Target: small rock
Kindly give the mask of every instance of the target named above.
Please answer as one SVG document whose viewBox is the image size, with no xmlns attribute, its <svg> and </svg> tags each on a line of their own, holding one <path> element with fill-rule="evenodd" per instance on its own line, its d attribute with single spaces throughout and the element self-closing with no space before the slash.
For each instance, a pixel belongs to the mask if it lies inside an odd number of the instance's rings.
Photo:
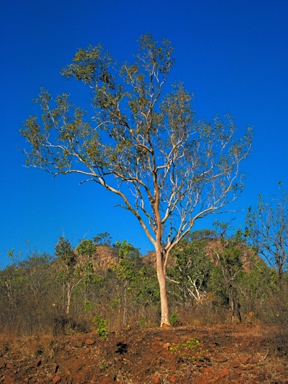
<svg viewBox="0 0 288 384">
<path fill-rule="evenodd" d="M 220 375 L 222 377 L 228 376 L 229 374 L 229 370 L 227 368 L 223 368 L 225 369 L 221 370 Z"/>
<path fill-rule="evenodd" d="M 241 364 L 245 364 L 249 361 L 249 357 L 245 357 L 240 360 Z"/>
<path fill-rule="evenodd" d="M 14 377 L 12 376 L 6 376 L 4 380 L 4 384 L 14 384 L 15 382 Z"/>
<path fill-rule="evenodd" d="M 219 356 L 221 357 L 214 358 L 215 361 L 219 363 L 225 362 L 229 360 L 225 357 L 223 356 Z"/>
</svg>

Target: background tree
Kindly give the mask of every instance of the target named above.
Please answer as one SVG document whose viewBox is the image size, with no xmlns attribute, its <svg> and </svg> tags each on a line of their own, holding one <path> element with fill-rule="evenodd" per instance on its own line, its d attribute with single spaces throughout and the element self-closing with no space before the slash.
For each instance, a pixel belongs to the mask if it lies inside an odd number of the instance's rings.
<svg viewBox="0 0 288 384">
<path fill-rule="evenodd" d="M 264 257 L 271 267 L 276 269 L 278 285 L 280 288 L 283 280 L 284 273 L 287 272 L 288 262 L 288 194 L 282 187 L 282 183 L 279 183 L 280 195 L 271 198 L 269 203 L 265 202 L 262 196 L 259 194 L 258 207 L 254 212 L 252 208 L 249 209 L 247 217 L 247 235 L 252 245 L 256 247 L 257 252 Z"/>
<path fill-rule="evenodd" d="M 185 306 L 193 305 L 193 301 L 200 302 L 207 294 L 207 287 L 213 265 L 207 250 L 207 245 L 216 235 L 215 231 L 204 230 L 202 231 L 197 231 L 187 234 L 173 250 L 172 255 L 175 260 L 175 264 L 168 268 L 167 279 L 176 284 L 180 292 L 180 296 Z"/>
<path fill-rule="evenodd" d="M 102 245 L 111 246 L 112 240 L 112 239 L 111 235 L 107 232 L 103 232 L 96 235 L 93 239 L 94 243 L 98 245 Z"/>
<path fill-rule="evenodd" d="M 275 303 L 275 298 L 279 299 L 279 292 L 277 288 L 277 282 L 276 273 L 274 269 L 268 267 L 266 263 L 259 257 L 255 255 L 254 261 L 248 270 L 241 274 L 237 287 L 238 291 L 241 295 L 240 299 L 241 301 L 241 309 L 246 315 L 252 312 L 260 319 L 264 321 L 264 322 L 278 320 L 276 321 L 283 320 L 276 315 L 280 312 L 280 306 Z M 277 309 L 275 310 L 276 305 Z"/>
<path fill-rule="evenodd" d="M 57 257 L 57 264 L 58 280 L 62 283 L 63 291 L 63 297 L 65 305 L 65 314 L 68 315 L 70 314 L 71 300 L 73 292 L 78 285 L 83 281 L 85 275 L 85 271 L 82 264 L 79 261 L 78 255 L 74 250 L 72 244 L 68 240 L 61 236 L 55 248 L 55 254 Z"/>
<path fill-rule="evenodd" d="M 34 334 L 38 332 L 46 332 L 50 329 L 51 321 L 52 304 L 55 297 L 55 277 L 51 268 L 52 257 L 44 253 L 34 251 L 25 259 L 17 260 L 12 249 L 9 253 L 13 263 L 0 273 L 0 329 L 18 334 Z"/>
<path fill-rule="evenodd" d="M 224 296 L 227 295 L 229 305 L 231 313 L 231 317 L 232 323 L 237 322 L 242 322 L 241 311 L 241 294 L 242 289 L 241 285 L 245 275 L 248 274 L 244 271 L 251 269 L 256 264 L 254 259 L 255 253 L 253 249 L 249 248 L 241 231 L 239 230 L 230 236 L 227 235 L 228 226 L 226 223 L 214 223 L 220 229 L 219 238 L 219 245 L 214 248 L 213 251 L 214 261 L 217 267 L 218 268 L 213 269 L 212 278 L 214 289 Z M 221 274 L 222 279 L 218 278 Z"/>
<path fill-rule="evenodd" d="M 86 240 L 82 240 L 76 248 L 76 252 L 80 255 L 86 255 L 91 257 L 96 251 L 96 246 L 94 242 L 90 239 L 84 239 Z"/>
<path fill-rule="evenodd" d="M 42 109 L 41 123 L 36 116 L 29 116 L 21 132 L 31 145 L 31 152 L 27 151 L 27 165 L 37 167 L 56 175 L 61 174 L 77 173 L 83 176 L 83 181 L 93 181 L 121 198 L 124 208 L 129 210 L 137 219 L 156 251 L 157 274 L 160 290 L 161 312 L 161 324 L 169 323 L 169 315 L 165 276 L 170 251 L 191 229 L 197 220 L 220 210 L 229 202 L 233 201 L 243 186 L 239 172 L 240 163 L 248 156 L 251 144 L 251 129 L 243 138 L 235 139 L 236 127 L 230 115 L 222 122 L 217 116 L 212 122 L 196 121 L 194 112 L 191 107 L 191 96 L 180 82 L 167 89 L 167 95 L 162 94 L 174 61 L 172 57 L 173 48 L 167 39 L 158 44 L 150 34 L 140 37 L 138 53 L 133 64 L 118 66 L 101 45 L 78 50 L 71 64 L 62 70 L 62 75 L 81 81 L 88 89 L 91 97 L 87 112 L 71 103 L 67 94 L 58 95 L 54 102 L 46 90 L 42 90 L 36 101 Z"/>
<path fill-rule="evenodd" d="M 137 284 L 137 279 L 139 279 L 138 273 L 141 266 L 142 262 L 139 251 L 131 244 L 124 240 L 123 242 L 117 241 L 114 247 L 118 250 L 119 257 L 117 265 L 115 265 L 115 271 L 118 278 L 118 282 L 117 288 L 119 289 L 120 293 L 119 299 L 121 303 L 122 311 L 122 325 L 126 327 L 127 323 L 128 300 L 130 304 L 133 299 L 127 297 L 129 294 Z"/>
</svg>

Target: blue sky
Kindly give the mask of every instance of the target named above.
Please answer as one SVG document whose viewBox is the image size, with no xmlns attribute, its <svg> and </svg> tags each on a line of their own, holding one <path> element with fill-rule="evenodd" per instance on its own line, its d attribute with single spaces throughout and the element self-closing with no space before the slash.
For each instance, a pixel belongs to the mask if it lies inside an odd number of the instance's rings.
<svg viewBox="0 0 288 384">
<path fill-rule="evenodd" d="M 172 71 L 171 82 L 177 79 L 183 81 L 187 89 L 195 94 L 194 108 L 199 118 L 203 117 L 209 120 L 217 113 L 221 116 L 230 112 L 234 117 L 241 135 L 249 124 L 254 127 L 255 137 L 252 152 L 242 169 L 246 176 L 246 189 L 231 209 L 242 210 L 237 215 L 237 226 L 242 224 L 248 205 L 256 205 L 258 193 L 268 196 L 277 191 L 277 181 L 287 182 L 288 138 L 288 22 L 288 1 L 228 0 L 185 0 L 181 1 L 137 0 L 68 0 L 2 0 L 0 7 L 0 35 L 2 59 L 0 63 L 1 91 L 0 136 L 1 141 L 0 238 L 0 269 L 8 263 L 7 250 L 15 248 L 16 253 L 22 251 L 24 257 L 34 250 L 52 253 L 59 236 L 65 235 L 75 246 L 81 238 L 91 238 L 98 233 L 108 231 L 112 236 L 114 241 L 126 239 L 144 252 L 152 248 L 134 217 L 128 212 L 114 207 L 117 201 L 112 195 L 93 184 L 79 185 L 79 178 L 65 175 L 54 179 L 44 171 L 24 168 L 25 158 L 19 149 L 27 146 L 19 131 L 26 117 L 39 111 L 32 101 L 38 94 L 40 87 L 44 86 L 54 95 L 66 90 L 68 84 L 58 71 L 70 62 L 78 48 L 101 42 L 119 62 L 129 59 L 137 48 L 136 42 L 141 34 L 152 33 L 156 39 L 167 38 L 173 43 L 176 63 Z M 201 221 L 195 229 L 210 227 L 214 218 Z"/>
</svg>

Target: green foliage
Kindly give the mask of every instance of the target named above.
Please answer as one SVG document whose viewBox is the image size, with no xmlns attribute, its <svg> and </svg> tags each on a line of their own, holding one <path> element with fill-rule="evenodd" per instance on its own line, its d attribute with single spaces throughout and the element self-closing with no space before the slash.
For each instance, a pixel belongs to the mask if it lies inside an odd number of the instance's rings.
<svg viewBox="0 0 288 384">
<path fill-rule="evenodd" d="M 193 232 L 188 234 L 179 244 L 174 250 L 172 254 L 176 262 L 174 267 L 168 269 L 168 279 L 178 285 L 174 288 L 180 291 L 180 296 L 183 301 L 187 305 L 195 300 L 199 300 L 207 294 L 208 283 L 213 267 L 210 258 L 207 253 L 207 242 L 211 235 L 214 237 L 210 231 L 198 231 L 195 233 Z"/>
<path fill-rule="evenodd" d="M 140 36 L 138 52 L 132 64 L 126 62 L 119 66 L 103 48 L 101 44 L 86 49 L 80 48 L 71 63 L 60 72 L 64 76 L 82 82 L 91 96 L 88 108 L 94 115 L 87 113 L 81 108 L 73 105 L 67 94 L 58 95 L 54 101 L 48 91 L 42 89 L 36 101 L 40 106 L 42 111 L 41 120 L 32 115 L 27 119 L 21 132 L 30 144 L 30 152 L 26 151 L 27 165 L 39 167 L 55 175 L 61 174 L 78 173 L 83 176 L 83 181 L 94 181 L 122 198 L 123 206 L 134 214 L 148 237 L 154 245 L 157 228 L 155 220 L 156 212 L 160 213 L 159 204 L 155 205 L 156 193 L 161 201 L 162 224 L 160 230 L 164 241 L 174 239 L 178 242 L 191 228 L 195 220 L 222 208 L 230 200 L 234 200 L 236 191 L 243 187 L 238 174 L 239 163 L 247 157 L 251 146 L 252 134 L 250 128 L 243 138 L 233 141 L 236 129 L 232 116 L 228 116 L 222 121 L 217 117 L 212 122 L 196 121 L 194 112 L 191 105 L 192 97 L 181 82 L 173 84 L 170 93 L 164 94 L 164 87 L 174 63 L 173 48 L 168 40 L 156 41 L 150 34 Z M 128 183 L 131 194 L 119 187 L 122 182 Z M 174 220 L 181 222 L 179 230 L 175 230 Z M 201 201 L 201 213 L 196 209 Z"/>
<path fill-rule="evenodd" d="M 177 324 L 179 321 L 179 315 L 177 311 L 173 311 L 171 314 L 169 321 L 170 319 L 170 323 L 172 326 L 177 325 Z"/>
<path fill-rule="evenodd" d="M 91 240 L 82 240 L 78 246 L 76 248 L 76 252 L 81 255 L 85 255 L 92 256 L 94 253 L 95 255 L 95 248 L 96 250 L 95 243 Z"/>
<path fill-rule="evenodd" d="M 93 260 L 87 255 L 77 255 L 69 241 L 62 239 L 58 244 L 56 257 L 34 251 L 20 261 L 13 258 L 13 264 L 0 272 L 0 328 L 5 332 L 30 335 L 55 331 L 55 325 L 67 320 L 71 324 L 78 324 L 79 329 L 87 331 L 93 322 L 93 315 L 97 313 L 94 324 L 101 337 L 106 337 L 109 328 L 120 329 L 128 324 L 141 327 L 155 326 L 158 322 L 159 287 L 154 265 L 140 257 L 138 250 L 126 242 L 118 242 L 113 251 L 118 248 L 119 252 L 114 268 L 102 269 L 96 266 L 97 259 Z M 186 290 L 186 301 L 180 294 L 179 284 L 169 281 L 168 294 L 173 309 L 170 318 L 170 324 L 177 324 L 180 318 L 182 324 L 192 324 L 195 320 L 202 324 L 228 321 L 228 313 L 233 313 L 230 305 L 233 301 L 237 312 L 237 303 L 241 305 L 240 309 L 243 320 L 247 321 L 247 314 L 251 311 L 255 312 L 255 322 L 260 321 L 274 323 L 287 323 L 288 274 L 284 272 L 281 295 L 279 293 L 276 270 L 268 266 L 248 248 L 239 233 L 228 237 L 222 231 L 222 238 L 207 238 L 204 234 L 189 235 L 175 249 L 168 277 L 178 279 Z M 176 269 L 180 266 L 190 278 L 197 276 L 194 272 L 199 270 L 209 260 L 209 273 L 205 277 L 202 285 L 196 285 L 201 293 L 206 294 L 198 301 L 188 294 L 188 288 L 193 286 L 188 278 L 181 280 L 182 276 Z M 190 358 L 200 356 L 201 349 L 192 352 L 192 343 L 181 343 L 181 347 L 173 346 L 182 356 Z M 215 260 L 214 264 L 210 262 L 213 253 Z M 205 249 L 210 251 L 208 258 Z M 188 304 L 194 307 L 187 309 Z M 249 258 L 246 253 L 251 251 Z"/>
<path fill-rule="evenodd" d="M 55 254 L 58 258 L 60 262 L 61 262 L 66 266 L 68 271 L 73 271 L 74 267 L 76 266 L 77 260 L 72 244 L 67 240 L 63 237 L 60 237 L 55 249 Z"/>
<path fill-rule="evenodd" d="M 101 44 L 79 49 L 71 63 L 60 72 L 63 76 L 82 82 L 89 94 L 89 103 L 86 109 L 73 105 L 68 94 L 64 93 L 52 98 L 47 90 L 42 89 L 36 101 L 41 109 L 41 118 L 32 115 L 27 119 L 21 132 L 30 145 L 30 150 L 25 152 L 27 156 L 27 165 L 43 169 L 56 176 L 77 173 L 83 177 L 82 182 L 93 181 L 120 197 L 123 207 L 133 214 L 158 253 L 158 277 L 161 295 L 162 308 L 166 308 L 162 324 L 168 321 L 168 306 L 165 290 L 165 277 L 169 253 L 192 228 L 196 220 L 221 210 L 229 202 L 234 201 L 237 195 L 244 187 L 238 166 L 249 154 L 252 142 L 252 131 L 249 127 L 245 136 L 235 140 L 236 126 L 232 117 L 228 115 L 221 121 L 217 116 L 210 122 L 196 120 L 192 105 L 192 96 L 185 88 L 182 82 L 173 83 L 164 95 L 164 89 L 174 62 L 172 45 L 168 40 L 156 41 L 150 34 L 140 36 L 138 52 L 132 63 L 126 62 L 119 66 Z M 122 244 L 121 252 L 131 252 Z M 125 265 L 125 273 L 129 274 L 130 266 Z M 65 257 L 74 257 L 67 251 Z M 124 182 L 129 188 L 122 188 Z M 127 280 L 132 280 L 132 276 L 127 276 Z"/>
<path fill-rule="evenodd" d="M 84 309 L 86 313 L 87 311 L 87 313 L 92 311 L 93 309 L 93 303 L 89 302 L 91 301 L 86 300 L 84 303 Z"/>
<path fill-rule="evenodd" d="M 265 201 L 263 196 L 259 195 L 258 205 L 256 210 L 249 208 L 246 220 L 247 225 L 245 234 L 247 239 L 257 252 L 262 255 L 272 268 L 274 268 L 277 273 L 277 283 L 280 290 L 284 275 L 288 270 L 288 194 L 284 189 L 281 182 L 279 182 L 279 193 L 268 200 L 269 202 Z"/>
<path fill-rule="evenodd" d="M 211 281 L 211 287 L 224 299 L 226 297 L 230 307 L 232 318 L 232 322 L 236 321 L 241 322 L 242 318 L 240 313 L 241 303 L 240 296 L 242 279 L 245 274 L 244 267 L 245 266 L 250 269 L 250 267 L 254 260 L 253 259 L 254 254 L 253 250 L 248 248 L 242 233 L 239 229 L 234 235 L 230 236 L 227 235 L 228 226 L 224 223 L 215 223 L 221 231 L 219 236 L 220 240 L 219 247 L 214 249 L 214 259 L 217 266 L 214 271 Z M 248 259 L 245 262 L 245 251 Z M 219 279 L 221 275 L 223 279 Z"/>
<path fill-rule="evenodd" d="M 170 346 L 169 349 L 171 351 L 180 353 L 181 357 L 186 358 L 193 359 L 193 360 L 201 358 L 204 354 L 205 352 L 201 347 L 201 343 L 198 339 L 194 338 L 190 338 L 186 343 L 178 343 L 180 344 Z"/>
<path fill-rule="evenodd" d="M 157 281 L 155 270 L 144 264 L 138 250 L 125 240 L 123 242 L 117 241 L 114 247 L 118 252 L 118 263 L 114 265 L 113 270 L 117 277 L 115 290 L 116 294 L 109 304 L 115 308 L 118 304 L 123 317 L 122 320 L 122 325 L 126 327 L 128 319 L 128 314 L 135 311 L 138 307 L 150 305 L 158 304 L 159 300 L 159 287 Z"/>
<path fill-rule="evenodd" d="M 96 333 L 102 338 L 107 338 L 109 334 L 109 333 L 108 329 L 107 331 L 108 321 L 104 319 L 99 316 L 95 316 L 93 320 L 94 325 L 95 323 L 96 329 Z"/>
<path fill-rule="evenodd" d="M 185 343 L 181 343 L 170 347 L 169 349 L 174 352 L 174 351 L 178 351 L 182 349 L 185 349 L 193 351 L 197 349 L 201 346 L 201 342 L 197 339 L 195 338 L 191 338 Z"/>
<path fill-rule="evenodd" d="M 188 233 L 187 234 L 184 238 L 185 239 L 189 241 L 189 242 L 202 240 L 206 240 L 207 243 L 207 240 L 217 239 L 218 237 L 217 231 L 209 229 L 205 229 L 203 230 L 192 231 Z"/>
<path fill-rule="evenodd" d="M 102 245 L 111 246 L 112 240 L 111 235 L 107 232 L 102 232 L 104 233 L 100 233 L 93 238 L 94 243 L 97 245 Z"/>
<path fill-rule="evenodd" d="M 115 268 L 116 273 L 119 278 L 130 282 L 131 284 L 135 283 L 136 274 L 137 269 L 141 266 L 141 260 L 140 256 L 139 251 L 125 240 L 123 242 L 117 241 L 114 246 L 116 250 L 117 249 L 119 257 L 118 264 Z"/>
<path fill-rule="evenodd" d="M 18 262 L 22 254 L 21 250 L 16 256 L 15 253 L 15 248 L 13 248 L 9 250 L 8 249 L 7 254 L 8 258 L 11 260 L 11 264 L 13 265 L 17 265 Z"/>
<path fill-rule="evenodd" d="M 257 300 L 262 301 L 267 299 L 272 294 L 277 292 L 277 277 L 275 272 L 273 269 L 269 269 L 267 265 L 261 260 L 255 262 L 252 269 L 241 275 L 241 290 L 244 295 L 245 300 Z"/>
</svg>

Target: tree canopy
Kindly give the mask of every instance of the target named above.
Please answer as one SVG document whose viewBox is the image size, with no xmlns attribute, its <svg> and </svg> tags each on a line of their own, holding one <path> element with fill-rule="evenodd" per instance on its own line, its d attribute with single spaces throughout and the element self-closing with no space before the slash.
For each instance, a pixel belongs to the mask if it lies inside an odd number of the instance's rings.
<svg viewBox="0 0 288 384">
<path fill-rule="evenodd" d="M 243 187 L 239 166 L 248 155 L 251 147 L 252 133 L 250 127 L 244 137 L 236 138 L 236 126 L 231 115 L 222 119 L 215 117 L 212 122 L 197 120 L 192 105 L 192 97 L 181 82 L 175 83 L 170 86 L 166 84 L 174 62 L 172 44 L 166 39 L 159 43 L 150 35 L 143 35 L 139 41 L 139 49 L 132 64 L 125 63 L 118 65 L 101 45 L 78 50 L 71 64 L 61 71 L 62 75 L 82 82 L 88 89 L 90 99 L 89 107 L 86 111 L 72 103 L 68 94 L 58 95 L 54 101 L 48 91 L 43 89 L 36 101 L 42 109 L 41 121 L 35 116 L 31 116 L 26 120 L 22 133 L 32 148 L 27 152 L 27 165 L 44 169 L 54 175 L 76 173 L 83 176 L 83 182 L 92 181 L 102 186 L 122 199 L 123 207 L 131 212 L 137 219 L 156 250 L 157 268 L 162 304 L 166 301 L 165 278 L 167 262 L 170 251 L 192 228 L 196 220 L 220 211 L 227 203 L 234 200 Z M 168 322 L 168 303 L 162 310 L 162 323 Z"/>
</svg>

